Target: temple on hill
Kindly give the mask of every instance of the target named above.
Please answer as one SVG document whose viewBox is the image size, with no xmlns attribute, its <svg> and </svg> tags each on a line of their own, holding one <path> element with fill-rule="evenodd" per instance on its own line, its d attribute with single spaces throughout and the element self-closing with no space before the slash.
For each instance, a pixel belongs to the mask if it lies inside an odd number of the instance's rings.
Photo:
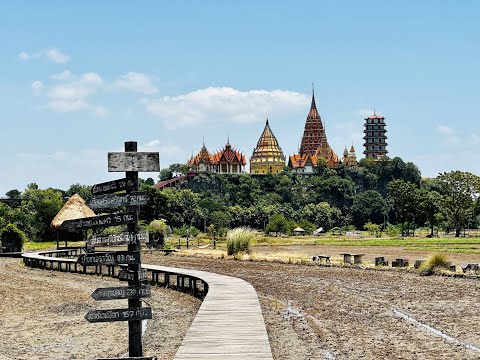
<svg viewBox="0 0 480 360">
<path fill-rule="evenodd" d="M 349 152 L 345 146 L 345 148 L 343 154 L 343 156 L 341 162 L 346 167 L 353 168 L 357 168 L 358 164 L 356 157 L 354 146 L 352 145 L 350 149 L 350 151 Z"/>
<path fill-rule="evenodd" d="M 278 142 L 269 125 L 268 117 L 267 119 L 265 127 L 259 139 L 250 159 L 250 174 L 267 174 L 271 173 L 275 174 L 281 172 L 285 166 L 286 159 Z"/>
<path fill-rule="evenodd" d="M 311 107 L 306 119 L 303 136 L 301 142 L 299 153 L 289 157 L 288 165 L 294 172 L 301 173 L 313 173 L 319 158 L 323 158 L 329 168 L 337 168 L 340 162 L 338 156 L 329 146 L 324 126 L 316 106 L 314 94 L 312 90 L 312 96 Z"/>
<path fill-rule="evenodd" d="M 364 153 L 366 158 L 380 159 L 384 157 L 388 154 L 387 147 L 386 139 L 387 139 L 385 126 L 386 126 L 384 117 L 380 115 L 377 115 L 374 110 L 374 114 L 366 118 L 365 117 L 364 132 L 364 141 L 365 139 L 364 148 L 365 148 Z"/>
<path fill-rule="evenodd" d="M 227 144 L 218 152 L 210 154 L 204 143 L 200 151 L 196 156 L 192 156 L 187 163 L 189 165 L 192 172 L 209 172 L 221 174 L 243 174 L 246 163 L 246 158 L 244 154 L 235 149 L 230 144 L 228 139 Z"/>
</svg>

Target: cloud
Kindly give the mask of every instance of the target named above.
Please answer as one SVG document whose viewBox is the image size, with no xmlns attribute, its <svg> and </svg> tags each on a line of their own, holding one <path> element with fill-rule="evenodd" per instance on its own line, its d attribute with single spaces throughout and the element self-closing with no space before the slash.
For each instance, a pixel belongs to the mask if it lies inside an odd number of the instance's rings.
<svg viewBox="0 0 480 360">
<path fill-rule="evenodd" d="M 34 59 L 38 59 L 44 57 L 48 59 L 53 62 L 62 64 L 70 61 L 70 56 L 63 53 L 59 50 L 55 48 L 51 48 L 44 51 L 37 52 L 33 53 L 29 53 L 25 51 L 21 51 L 18 55 L 18 58 L 23 61 L 31 60 Z"/>
<path fill-rule="evenodd" d="M 126 74 L 122 75 L 114 82 L 113 86 L 117 88 L 135 92 L 142 93 L 148 95 L 158 92 L 158 90 L 152 83 L 149 77 L 142 73 L 133 72 L 129 72 Z"/>
<path fill-rule="evenodd" d="M 440 134 L 446 135 L 450 135 L 454 133 L 453 129 L 447 126 L 442 125 L 438 125 L 436 129 Z"/>
<path fill-rule="evenodd" d="M 159 152 L 161 156 L 175 156 L 184 154 L 184 149 L 178 145 L 166 142 L 159 139 L 155 139 L 139 146 L 139 151 L 152 152 Z"/>
<path fill-rule="evenodd" d="M 70 61 L 70 56 L 67 55 L 63 53 L 60 50 L 53 48 L 46 50 L 45 54 L 47 58 L 56 63 L 62 63 L 60 64 L 66 63 Z"/>
<path fill-rule="evenodd" d="M 53 111 L 62 112 L 67 112 L 83 110 L 90 110 L 100 117 L 105 115 L 109 112 L 105 107 L 91 104 L 89 98 L 103 87 L 103 80 L 97 73 L 89 72 L 78 75 L 72 74 L 70 71 L 66 70 L 61 73 L 52 75 L 53 83 L 46 87 L 45 95 L 48 101 L 45 107 Z"/>
<path fill-rule="evenodd" d="M 210 87 L 174 97 L 167 96 L 156 99 L 143 99 L 142 102 L 148 112 L 162 119 L 166 127 L 170 129 L 208 123 L 217 123 L 226 121 L 238 123 L 250 123 L 264 121 L 266 117 L 283 117 L 293 112 L 304 110 L 309 101 L 309 97 L 304 94 L 283 90 L 256 90 L 242 91 L 227 87 Z"/>
<path fill-rule="evenodd" d="M 32 86 L 32 89 L 34 96 L 40 96 L 42 94 L 43 88 L 43 84 L 42 82 L 37 80 L 38 81 L 34 81 L 31 86 Z"/>
<path fill-rule="evenodd" d="M 364 108 L 363 109 L 359 109 L 358 112 L 362 117 L 366 118 L 376 113 L 374 109 L 370 109 Z M 379 113 L 378 115 L 380 115 Z"/>
</svg>

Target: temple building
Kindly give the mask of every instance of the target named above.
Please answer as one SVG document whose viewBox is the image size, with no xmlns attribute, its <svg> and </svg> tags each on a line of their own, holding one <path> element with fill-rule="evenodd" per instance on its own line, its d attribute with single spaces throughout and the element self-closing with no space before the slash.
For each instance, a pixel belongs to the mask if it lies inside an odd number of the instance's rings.
<svg viewBox="0 0 480 360">
<path fill-rule="evenodd" d="M 357 162 L 354 146 L 352 145 L 350 149 L 350 151 L 349 152 L 345 146 L 345 148 L 343 154 L 343 156 L 341 162 L 345 167 L 350 168 L 356 169 L 358 165 L 358 160 Z"/>
<path fill-rule="evenodd" d="M 250 174 L 269 174 L 271 173 L 276 174 L 282 171 L 285 166 L 286 159 L 278 142 L 269 125 L 268 117 L 267 119 L 265 127 L 259 139 L 250 159 Z"/>
<path fill-rule="evenodd" d="M 186 163 L 189 165 L 192 172 L 213 172 L 213 157 L 208 151 L 204 143 L 199 153 L 194 157 L 192 156 L 190 160 Z"/>
<path fill-rule="evenodd" d="M 294 172 L 301 173 L 313 173 L 314 169 L 317 165 L 318 158 L 323 158 L 326 162 L 328 167 L 333 168 L 337 168 L 340 162 L 337 154 L 332 150 L 328 143 L 324 126 L 320 116 L 316 107 L 314 92 L 312 92 L 312 96 L 311 107 L 306 119 L 303 136 L 301 142 L 299 153 L 291 156 L 290 155 L 288 165 Z"/>
<path fill-rule="evenodd" d="M 384 157 L 388 154 L 387 147 L 386 139 L 387 139 L 385 126 L 386 126 L 384 116 L 376 115 L 374 110 L 374 114 L 366 118 L 365 117 L 364 132 L 364 153 L 366 158 L 380 159 Z"/>
<path fill-rule="evenodd" d="M 187 162 L 192 172 L 209 172 L 223 174 L 240 174 L 244 173 L 246 162 L 246 156 L 234 148 L 233 149 L 228 140 L 226 146 L 216 153 L 210 154 L 205 145 L 203 145 L 200 151 L 196 156 L 192 156 Z"/>
</svg>

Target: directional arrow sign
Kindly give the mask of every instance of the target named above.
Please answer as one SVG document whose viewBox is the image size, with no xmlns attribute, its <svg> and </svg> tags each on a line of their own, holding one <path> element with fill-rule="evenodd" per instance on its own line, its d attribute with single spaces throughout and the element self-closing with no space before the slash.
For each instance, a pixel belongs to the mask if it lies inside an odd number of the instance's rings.
<svg viewBox="0 0 480 360">
<path fill-rule="evenodd" d="M 60 229 L 65 230 L 69 232 L 73 232 L 81 230 L 104 227 L 115 226 L 129 223 L 137 221 L 137 215 L 135 211 L 131 213 L 118 213 L 78 219 L 68 220 L 64 221 L 60 227 Z"/>
<path fill-rule="evenodd" d="M 133 180 L 129 179 L 123 178 L 119 179 L 110 181 L 98 184 L 92 186 L 92 190 L 91 190 L 93 195 L 108 194 L 117 192 L 125 190 L 128 188 L 133 188 L 135 184 Z"/>
<path fill-rule="evenodd" d="M 103 300 L 126 299 L 138 299 L 146 297 L 150 297 L 151 293 L 151 287 L 149 285 L 137 287 L 135 286 L 124 287 L 102 288 L 98 288 L 90 295 L 96 300 Z"/>
<path fill-rule="evenodd" d="M 123 269 L 118 272 L 118 278 L 119 280 L 130 281 L 134 281 L 135 273 L 134 271 L 131 271 Z M 138 281 L 144 281 L 148 279 L 147 276 L 147 270 L 145 269 L 139 269 L 138 272 Z"/>
<path fill-rule="evenodd" d="M 148 194 L 141 192 L 134 192 L 127 194 L 115 194 L 101 195 L 95 196 L 89 201 L 87 205 L 92 209 L 105 209 L 116 208 L 122 206 L 134 206 L 143 205 L 147 204 L 148 198 Z"/>
<path fill-rule="evenodd" d="M 107 235 L 94 235 L 89 239 L 87 240 L 87 244 L 94 246 L 109 246 L 131 244 L 136 244 L 142 242 L 147 242 L 149 239 L 149 235 L 148 231 L 143 231 L 136 234 L 132 233 L 109 234 Z"/>
<path fill-rule="evenodd" d="M 119 309 L 103 310 L 97 310 L 89 311 L 85 316 L 86 320 L 91 323 L 102 322 L 125 321 L 135 321 L 147 319 L 152 319 L 152 311 L 150 307 L 138 307 L 136 308 Z"/>
<path fill-rule="evenodd" d="M 128 264 L 138 264 L 140 261 L 140 253 L 136 252 L 118 251 L 119 252 L 98 253 L 86 254 L 82 254 L 77 260 L 77 262 L 84 266 L 99 265 L 105 265 Z"/>
<path fill-rule="evenodd" d="M 157 152 L 108 152 L 108 172 L 125 172 L 129 171 L 152 172 L 160 172 L 159 153 Z"/>
</svg>

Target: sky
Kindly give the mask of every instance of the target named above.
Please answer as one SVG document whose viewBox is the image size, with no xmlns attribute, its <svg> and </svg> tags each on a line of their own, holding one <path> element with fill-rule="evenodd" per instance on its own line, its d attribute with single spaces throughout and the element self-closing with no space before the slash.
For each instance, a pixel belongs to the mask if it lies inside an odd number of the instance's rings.
<svg viewBox="0 0 480 360">
<path fill-rule="evenodd" d="M 476 1 L 294 1 L 169 1 L 86 1 L 0 2 L 0 132 L 3 146 L 0 158 L 0 196 L 12 189 L 24 190 L 29 183 L 35 182 L 42 188 L 50 187 L 64 189 L 75 183 L 90 185 L 122 177 L 107 171 L 107 152 L 123 150 L 125 141 L 138 141 L 139 151 L 159 151 L 161 169 L 178 162 L 184 163 L 205 144 L 212 153 L 224 146 L 228 140 L 249 159 L 267 119 L 286 156 L 297 152 L 310 105 L 313 82 L 317 107 L 324 123 L 330 146 L 341 156 L 345 146 L 355 145 L 358 158 L 363 157 L 363 118 L 376 112 L 386 117 L 389 157 L 398 156 L 417 165 L 424 177 L 434 177 L 442 172 L 454 170 L 469 171 L 479 175 L 480 153 L 479 89 L 480 79 L 480 2 Z M 142 177 L 158 178 L 158 173 L 144 173 Z"/>
</svg>

